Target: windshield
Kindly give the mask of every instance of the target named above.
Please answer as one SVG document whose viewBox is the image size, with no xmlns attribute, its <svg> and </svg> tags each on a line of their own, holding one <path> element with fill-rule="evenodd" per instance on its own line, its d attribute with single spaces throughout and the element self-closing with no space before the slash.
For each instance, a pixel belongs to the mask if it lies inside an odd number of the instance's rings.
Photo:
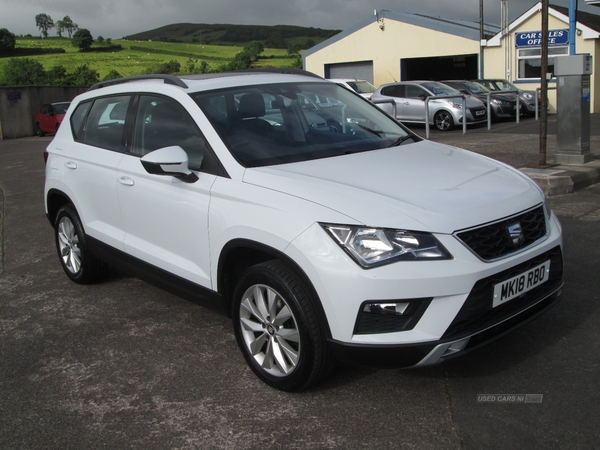
<svg viewBox="0 0 600 450">
<path fill-rule="evenodd" d="M 244 166 L 251 167 L 296 162 L 388 147 L 402 142 L 403 137 L 413 135 L 378 108 L 342 87 L 330 82 L 308 82 L 304 83 L 287 83 L 247 86 L 190 94 L 210 120 L 235 158 Z M 420 139 L 416 137 L 405 142 L 413 142 Z"/>
<path fill-rule="evenodd" d="M 57 104 L 53 104 L 54 109 L 56 114 L 66 114 L 66 112 L 70 104 L 71 103 L 55 103 Z"/>
<path fill-rule="evenodd" d="M 422 84 L 423 87 L 431 92 L 436 96 L 453 96 L 462 95 L 458 91 L 444 84 L 435 82 L 428 82 Z"/>
<path fill-rule="evenodd" d="M 499 90 L 504 91 L 518 91 L 517 87 L 511 83 L 505 80 L 497 80 L 496 83 L 498 86 Z"/>
<path fill-rule="evenodd" d="M 484 87 L 483 86 L 473 82 L 465 82 L 461 83 L 470 93 L 475 94 L 480 94 L 487 93 L 489 90 Z"/>
<path fill-rule="evenodd" d="M 360 94 L 367 93 L 373 93 L 376 89 L 376 87 L 370 83 L 366 81 L 347 81 L 348 85 L 353 88 L 356 92 Z"/>
</svg>

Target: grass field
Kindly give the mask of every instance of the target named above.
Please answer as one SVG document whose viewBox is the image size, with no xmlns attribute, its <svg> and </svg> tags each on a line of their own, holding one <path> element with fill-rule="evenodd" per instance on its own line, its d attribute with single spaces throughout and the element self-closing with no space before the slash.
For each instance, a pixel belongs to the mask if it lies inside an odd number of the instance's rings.
<svg viewBox="0 0 600 450">
<path fill-rule="evenodd" d="M 98 72 L 101 80 L 110 71 L 114 69 L 124 76 L 136 75 L 146 73 L 148 69 L 169 61 L 174 60 L 181 64 L 181 73 L 188 73 L 186 69 L 189 59 L 193 59 L 196 66 L 202 61 L 206 61 L 209 67 L 215 69 L 233 59 L 236 53 L 242 50 L 243 46 L 223 46 L 189 43 L 174 43 L 143 41 L 113 40 L 112 45 L 122 45 L 122 50 L 113 52 L 80 52 L 78 48 L 74 47 L 68 39 L 51 38 L 47 39 L 33 38 L 17 38 L 15 48 L 63 48 L 66 53 L 60 53 L 26 56 L 41 63 L 46 70 L 58 65 L 64 66 L 68 73 L 85 64 Z M 288 57 L 286 49 L 276 49 L 266 48 L 257 62 L 252 67 L 292 67 L 295 58 Z M 4 65 L 8 58 L 0 58 L 0 73 Z"/>
</svg>

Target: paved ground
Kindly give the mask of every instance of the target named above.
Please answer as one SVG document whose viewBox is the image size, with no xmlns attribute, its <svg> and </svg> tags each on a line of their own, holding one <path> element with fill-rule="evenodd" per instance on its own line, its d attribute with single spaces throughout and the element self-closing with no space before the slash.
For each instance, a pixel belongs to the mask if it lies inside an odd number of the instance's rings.
<svg viewBox="0 0 600 450">
<path fill-rule="evenodd" d="M 315 449 L 522 449 L 545 448 L 591 449 L 600 447 L 597 422 L 600 415 L 600 398 L 596 388 L 600 363 L 599 303 L 600 184 L 550 200 L 562 219 L 565 235 L 565 290 L 562 302 L 542 317 L 481 350 L 437 367 L 419 370 L 380 370 L 340 365 L 334 376 L 311 392 L 290 395 L 271 389 L 254 378 L 237 349 L 229 320 L 123 274 L 115 273 L 105 282 L 92 286 L 75 285 L 63 274 L 53 247 L 52 231 L 43 214 L 43 149 L 51 138 L 28 138 L 0 143 L 0 449 L 103 449 L 107 448 L 202 449 L 310 448 Z M 469 133 L 433 134 L 431 139 L 452 143 L 496 157 L 517 166 L 536 162 L 535 135 L 503 123 L 490 134 L 478 129 Z M 512 402 L 511 394 L 541 394 L 541 403 Z M 505 395 L 494 402 L 478 402 L 480 394 Z M 594 135 L 594 154 L 600 148 Z"/>
</svg>

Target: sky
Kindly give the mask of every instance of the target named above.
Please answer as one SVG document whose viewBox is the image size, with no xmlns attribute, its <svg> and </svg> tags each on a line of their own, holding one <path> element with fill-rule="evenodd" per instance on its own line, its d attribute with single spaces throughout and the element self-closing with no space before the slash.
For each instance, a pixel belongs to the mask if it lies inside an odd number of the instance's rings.
<svg viewBox="0 0 600 450">
<path fill-rule="evenodd" d="M 42 13 L 48 14 L 55 23 L 67 16 L 81 28 L 87 28 L 95 39 L 99 36 L 115 39 L 176 23 L 239 24 L 270 25 L 293 25 L 318 28 L 344 30 L 372 16 L 374 11 L 384 9 L 396 12 L 424 14 L 439 17 L 479 21 L 479 0 L 274 0 L 73 0 L 0 0 L 0 28 L 5 28 L 16 35 L 40 35 L 35 23 L 35 15 Z M 500 0 L 483 0 L 484 22 L 500 25 Z M 536 0 L 509 0 L 509 19 L 512 21 L 536 4 Z M 579 0 L 579 10 L 600 15 L 600 7 L 586 5 L 584 0 Z M 569 0 L 550 0 L 550 4 L 568 7 Z M 56 28 L 50 30 L 50 36 L 56 35 Z"/>
</svg>

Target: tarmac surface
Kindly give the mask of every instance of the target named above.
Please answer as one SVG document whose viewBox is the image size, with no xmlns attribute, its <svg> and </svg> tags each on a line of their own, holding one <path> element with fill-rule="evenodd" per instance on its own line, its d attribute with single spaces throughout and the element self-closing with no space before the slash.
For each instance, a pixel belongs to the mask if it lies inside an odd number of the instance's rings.
<svg viewBox="0 0 600 450">
<path fill-rule="evenodd" d="M 252 375 L 236 345 L 230 320 L 119 272 L 100 284 L 85 286 L 73 284 L 63 272 L 57 258 L 52 231 L 43 211 L 44 150 L 52 137 L 0 141 L 0 449 L 315 449 L 454 449 L 458 450 L 555 449 L 599 449 L 600 398 L 597 388 L 600 366 L 600 278 L 600 184 L 574 184 L 571 194 L 550 196 L 549 202 L 562 221 L 565 241 L 564 292 L 562 301 L 546 314 L 482 349 L 435 367 L 415 370 L 384 370 L 340 365 L 331 378 L 308 392 L 292 395 L 271 389 Z M 485 127 L 446 133 L 432 132 L 430 139 L 482 153 L 522 169 L 538 163 L 539 123 L 527 118 L 521 124 L 494 124 L 491 132 Z M 597 163 L 600 150 L 598 117 L 593 116 L 592 152 Z M 549 154 L 555 144 L 551 115 L 548 142 Z M 565 171 L 588 170 L 568 166 Z M 414 128 L 424 136 L 424 128 Z"/>
</svg>

